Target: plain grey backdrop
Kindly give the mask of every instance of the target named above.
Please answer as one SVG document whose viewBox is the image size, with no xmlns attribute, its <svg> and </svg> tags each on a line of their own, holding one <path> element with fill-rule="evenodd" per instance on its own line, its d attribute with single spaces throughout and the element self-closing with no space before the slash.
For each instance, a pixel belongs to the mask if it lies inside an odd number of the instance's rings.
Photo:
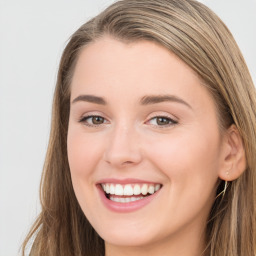
<svg viewBox="0 0 256 256">
<path fill-rule="evenodd" d="M 19 248 L 24 238 L 36 216 L 40 212 L 39 195 L 39 187 L 41 172 L 47 147 L 49 133 L 51 113 L 51 105 L 59 59 L 70 35 L 81 25 L 115 0 L 46 0 L 42 1 L 26 0 L 0 0 L 0 256 L 13 256 L 20 255 Z M 200 0 L 218 14 L 228 26 L 237 41 L 246 60 L 255 84 L 256 82 L 256 0 Z"/>
</svg>

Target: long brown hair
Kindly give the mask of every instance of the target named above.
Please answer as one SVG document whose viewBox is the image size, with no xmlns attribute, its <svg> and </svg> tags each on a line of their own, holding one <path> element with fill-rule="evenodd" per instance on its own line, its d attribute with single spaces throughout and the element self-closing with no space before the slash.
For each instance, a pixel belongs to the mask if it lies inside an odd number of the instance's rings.
<svg viewBox="0 0 256 256">
<path fill-rule="evenodd" d="M 256 92 L 245 62 L 230 32 L 220 19 L 204 5 L 193 0 L 121 0 L 112 5 L 100 14 L 79 28 L 72 36 L 64 51 L 60 64 L 54 98 L 50 139 L 41 182 L 41 200 L 42 210 L 26 239 L 23 245 L 23 255 L 25 255 L 25 249 L 29 241 L 33 241 L 30 255 L 51 256 L 93 256 L 104 256 L 104 242 L 97 234 L 84 215 L 76 199 L 72 186 L 67 155 L 67 136 L 70 102 L 70 85 L 73 73 L 79 54 L 84 47 L 103 36 L 107 35 L 127 43 L 142 40 L 154 41 L 168 49 L 175 54 L 197 73 L 215 100 L 221 129 L 227 128 L 230 124 L 234 123 L 240 132 L 245 147 L 247 162 L 247 167 L 244 173 L 229 185 L 224 198 L 218 197 L 213 205 L 207 226 L 207 256 L 254 256 L 256 252 L 255 245 L 256 228 L 255 224 L 256 144 Z M 216 195 L 224 188 L 221 180 L 216 190 Z"/>
</svg>

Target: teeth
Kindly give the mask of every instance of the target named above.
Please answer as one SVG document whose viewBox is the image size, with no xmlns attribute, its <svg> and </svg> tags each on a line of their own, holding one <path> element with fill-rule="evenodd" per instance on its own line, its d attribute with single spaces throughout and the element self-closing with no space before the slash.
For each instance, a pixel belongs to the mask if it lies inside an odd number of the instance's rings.
<svg viewBox="0 0 256 256">
<path fill-rule="evenodd" d="M 143 194 L 141 195 L 153 194 L 161 188 L 161 185 L 159 184 L 154 185 L 152 184 L 128 184 L 124 185 L 118 184 L 113 184 L 105 183 L 107 184 L 102 184 L 102 187 L 104 191 L 108 194 L 120 196 L 127 196 L 138 195 Z"/>
<path fill-rule="evenodd" d="M 148 189 L 148 193 L 153 194 L 154 194 L 155 190 L 154 192 L 154 186 L 152 185 L 150 185 Z"/>
<path fill-rule="evenodd" d="M 133 195 L 133 189 L 131 185 L 125 185 L 124 190 L 124 195 Z"/>
<path fill-rule="evenodd" d="M 115 194 L 115 187 L 112 183 L 110 186 L 110 194 Z"/>
<path fill-rule="evenodd" d="M 156 184 L 154 188 L 155 192 L 159 190 L 160 188 L 160 184 L 157 184 L 157 186 Z"/>
<path fill-rule="evenodd" d="M 134 195 L 139 195 L 141 193 L 140 186 L 136 184 L 134 187 L 133 191 Z"/>
<path fill-rule="evenodd" d="M 115 195 L 123 195 L 124 194 L 124 190 L 122 185 L 118 184 L 115 186 Z"/>
<path fill-rule="evenodd" d="M 109 184 L 106 184 L 105 191 L 108 195 L 110 193 L 110 189 Z"/>
<path fill-rule="evenodd" d="M 144 196 L 145 195 L 148 193 L 148 185 L 147 184 L 143 184 L 142 189 L 141 187 L 141 192 Z"/>
</svg>

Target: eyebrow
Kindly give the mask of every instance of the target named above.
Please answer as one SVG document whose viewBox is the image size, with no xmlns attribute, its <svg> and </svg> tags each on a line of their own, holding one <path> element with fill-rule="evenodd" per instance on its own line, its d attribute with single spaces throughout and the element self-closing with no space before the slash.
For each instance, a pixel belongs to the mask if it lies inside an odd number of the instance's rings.
<svg viewBox="0 0 256 256">
<path fill-rule="evenodd" d="M 180 98 L 174 95 L 150 95 L 148 96 L 144 96 L 140 101 L 142 105 L 147 105 L 160 103 L 165 102 L 174 102 L 183 104 L 191 109 L 192 109 L 191 104 L 190 106 L 187 102 Z"/>
<path fill-rule="evenodd" d="M 72 104 L 80 101 L 88 102 L 102 105 L 106 105 L 106 101 L 101 97 L 96 96 L 92 95 L 79 95 L 79 96 L 75 98 L 72 102 Z"/>
<path fill-rule="evenodd" d="M 148 105 L 160 103 L 165 102 L 174 102 L 182 104 L 192 109 L 192 108 L 187 102 L 180 98 L 174 95 L 147 95 L 149 96 L 145 96 L 140 100 L 140 104 L 143 105 Z M 72 104 L 81 101 L 88 102 L 97 104 L 102 105 L 106 105 L 107 103 L 104 98 L 98 96 L 90 95 L 79 95 L 79 96 L 75 98 L 72 102 Z"/>
</svg>

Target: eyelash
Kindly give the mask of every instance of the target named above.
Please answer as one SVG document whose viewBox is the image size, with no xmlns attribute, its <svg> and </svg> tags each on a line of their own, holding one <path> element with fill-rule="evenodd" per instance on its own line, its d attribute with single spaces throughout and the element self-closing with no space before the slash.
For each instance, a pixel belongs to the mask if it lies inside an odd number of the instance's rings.
<svg viewBox="0 0 256 256">
<path fill-rule="evenodd" d="M 78 121 L 81 123 L 82 123 L 87 126 L 92 127 L 98 127 L 105 124 L 107 120 L 103 117 L 99 115 L 87 115 L 89 116 L 84 116 Z M 157 123 L 157 119 L 163 119 L 169 123 L 161 125 L 157 124 L 150 124 L 150 125 L 159 127 L 160 128 L 168 128 L 168 127 L 176 125 L 178 122 L 167 116 L 162 115 L 158 115 L 151 118 L 145 123 L 148 123 L 149 125 L 149 122 L 155 119 Z M 89 123 L 88 120 L 95 118 L 99 118 L 103 120 L 103 123 L 97 124 Z"/>
</svg>

